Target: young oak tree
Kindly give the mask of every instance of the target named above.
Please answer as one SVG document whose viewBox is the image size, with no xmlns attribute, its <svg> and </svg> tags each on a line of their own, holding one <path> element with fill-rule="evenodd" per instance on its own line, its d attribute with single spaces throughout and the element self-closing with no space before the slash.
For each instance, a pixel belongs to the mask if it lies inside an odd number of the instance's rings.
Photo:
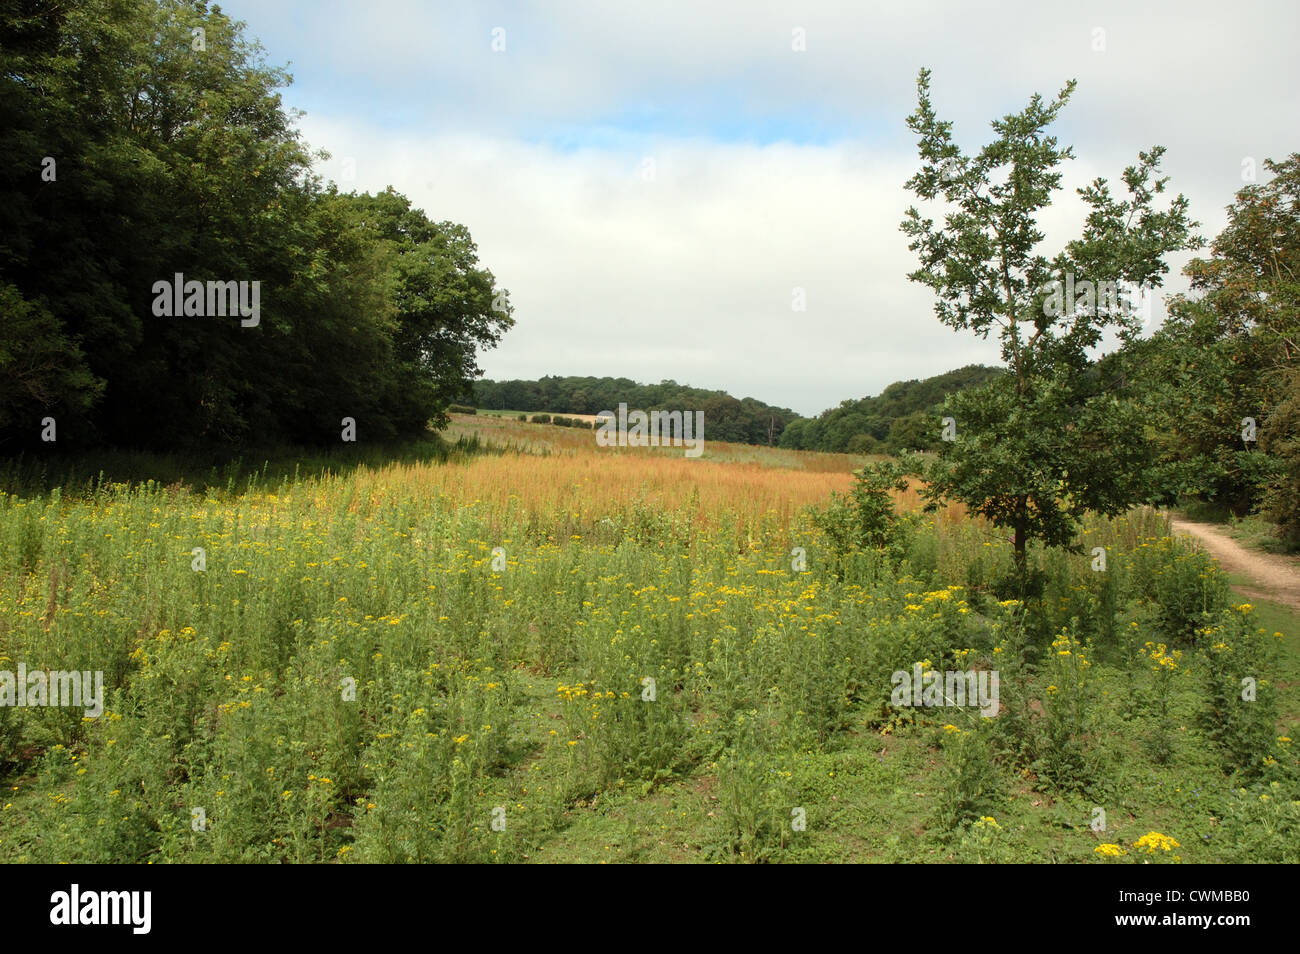
<svg viewBox="0 0 1300 954">
<path fill-rule="evenodd" d="M 1120 514 L 1143 497 L 1147 452 L 1137 405 L 1122 399 L 1123 377 L 1104 373 L 1090 356 L 1109 330 L 1125 341 L 1137 339 L 1142 326 L 1124 291 L 1161 285 L 1166 253 L 1201 247 L 1181 194 L 1162 212 L 1154 204 L 1169 180 L 1157 177 L 1163 147 L 1138 154 L 1138 164 L 1123 171 L 1126 196 L 1117 198 L 1104 178 L 1077 190 L 1089 210 L 1080 235 L 1049 259 L 1040 248 L 1044 238 L 1035 218 L 1060 187 L 1059 165 L 1074 154 L 1046 132 L 1076 88 L 1073 79 L 1049 102 L 1036 93 L 1022 112 L 991 122 L 996 138 L 973 155 L 965 154 L 952 138 L 952 123 L 938 120 L 931 103 L 929 69 L 918 77 L 918 105 L 907 124 L 917 135 L 922 167 L 906 184 L 922 201 L 944 203 L 942 227 L 912 206 L 901 225 L 921 263 L 908 277 L 935 290 L 937 318 L 955 330 L 970 330 L 984 338 L 996 332 L 1009 373 L 948 398 L 943 413 L 953 419 L 938 459 L 925 468 L 929 506 L 951 498 L 1013 533 L 1017 576 L 1023 597 L 1028 583 L 1026 552 L 1030 539 L 1049 546 L 1073 548 L 1082 513 Z"/>
</svg>

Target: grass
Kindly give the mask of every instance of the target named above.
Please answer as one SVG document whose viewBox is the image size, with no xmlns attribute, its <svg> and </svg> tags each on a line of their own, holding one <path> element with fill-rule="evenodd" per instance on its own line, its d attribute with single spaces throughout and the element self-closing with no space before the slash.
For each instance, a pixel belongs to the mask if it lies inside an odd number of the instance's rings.
<svg viewBox="0 0 1300 954">
<path fill-rule="evenodd" d="M 1279 538 L 1277 525 L 1270 522 L 1258 515 L 1249 515 L 1245 517 L 1231 517 L 1224 526 L 1231 536 L 1247 547 L 1265 552 L 1282 555 L 1298 553 L 1300 549 L 1289 546 Z"/>
<path fill-rule="evenodd" d="M 0 486 L 10 493 L 37 494 L 59 487 L 66 494 L 93 493 L 99 488 L 111 485 L 133 486 L 147 482 L 227 495 L 270 488 L 312 477 L 347 474 L 362 466 L 378 467 L 395 460 L 419 463 L 444 463 L 495 451 L 479 442 L 471 430 L 450 441 L 431 431 L 424 440 L 403 442 L 399 445 L 344 443 L 335 448 L 281 446 L 262 448 L 243 447 L 237 454 L 212 450 L 199 453 L 167 454 L 147 451 L 105 450 L 89 454 L 57 453 L 42 457 L 31 455 L 0 460 Z"/>
<path fill-rule="evenodd" d="M 681 447 L 597 448 L 595 431 L 520 422 L 505 413 L 493 415 L 481 411 L 476 415 L 452 415 L 452 423 L 446 432 L 448 440 L 475 437 L 485 445 L 528 455 L 588 456 L 599 451 L 599 455 L 629 454 L 639 459 L 664 458 L 682 460 L 691 465 L 703 462 L 726 463 L 751 463 L 759 466 L 845 475 L 869 461 L 883 459 L 882 455 L 858 455 L 790 450 L 781 448 L 705 440 L 702 456 L 693 460 L 687 460 Z"/>
<path fill-rule="evenodd" d="M 1187 519 L 1217 525 L 1240 543 L 1248 548 L 1279 555 L 1296 554 L 1300 549 L 1288 545 L 1279 537 L 1277 525 L 1258 514 L 1236 515 L 1220 505 L 1208 502 L 1196 501 L 1184 505 L 1182 512 Z"/>
<path fill-rule="evenodd" d="M 1275 675 L 1277 684 L 1279 705 L 1279 718 L 1284 725 L 1300 725 L 1300 613 L 1286 605 L 1251 597 L 1250 601 L 1258 620 L 1258 625 L 1269 632 L 1279 632 L 1283 634 L 1282 646 Z M 1240 576 L 1230 575 L 1229 579 L 1235 586 L 1246 582 Z"/>
<path fill-rule="evenodd" d="M 834 553 L 807 511 L 847 487 L 858 458 L 711 443 L 698 461 L 667 448 L 596 449 L 591 434 L 479 415 L 454 419 L 442 451 L 400 460 L 324 458 L 306 472 L 273 465 L 225 479 L 147 483 L 78 480 L 49 489 L 20 466 L 0 505 L 0 672 L 18 666 L 104 671 L 107 711 L 95 720 L 69 709 L 0 707 L 0 860 L 15 862 L 761 861 L 1186 862 L 1297 861 L 1297 764 L 1290 742 L 1297 730 L 1297 619 L 1274 606 L 1239 607 L 1207 557 L 1185 550 L 1150 512 L 1088 522 L 1083 556 L 1032 551 L 1046 588 L 1027 608 L 1003 592 L 1012 550 L 1004 535 L 954 508 L 914 520 L 897 566 L 875 553 Z M 893 706 L 891 675 L 918 663 L 935 670 L 1001 671 L 1001 714 Z M 1260 704 L 1217 711 L 1212 686 L 1233 686 L 1240 671 L 1262 676 Z M 1155 831 L 1181 846 L 1147 852 L 1138 841 Z M 1107 547 L 1109 571 L 1091 570 L 1091 547 Z M 915 488 L 896 496 L 900 512 L 916 512 Z M 1106 832 L 1089 827 L 1098 806 L 1107 812 Z M 1127 853 L 1108 860 L 1094 850 L 1105 842 Z"/>
</svg>

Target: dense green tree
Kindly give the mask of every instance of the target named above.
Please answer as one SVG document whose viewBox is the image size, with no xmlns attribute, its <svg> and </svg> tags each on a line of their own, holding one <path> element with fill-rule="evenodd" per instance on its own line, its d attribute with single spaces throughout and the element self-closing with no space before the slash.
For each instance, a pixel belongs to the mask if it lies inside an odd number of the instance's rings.
<svg viewBox="0 0 1300 954">
<path fill-rule="evenodd" d="M 1263 514 L 1277 524 L 1281 538 L 1292 548 L 1300 548 L 1300 369 L 1292 369 L 1285 377 L 1281 390 L 1281 398 L 1268 412 L 1263 424 L 1262 449 L 1276 460 L 1271 481 L 1265 489 L 1261 505 Z"/>
<path fill-rule="evenodd" d="M 1119 382 L 1100 374 L 1090 355 L 1109 329 L 1130 340 L 1141 326 L 1117 294 L 1059 295 L 1062 285 L 1081 290 L 1159 285 L 1166 270 L 1164 254 L 1198 246 L 1182 195 L 1160 212 L 1153 203 L 1168 181 L 1156 176 L 1163 150 L 1156 146 L 1123 174 L 1128 197 L 1117 199 L 1104 178 L 1078 190 L 1089 210 L 1081 235 L 1050 259 L 1038 250 L 1044 238 L 1036 219 L 1060 187 L 1059 165 L 1073 154 L 1046 131 L 1075 90 L 1072 81 L 1050 102 L 1035 94 L 1024 110 L 991 123 L 996 138 L 973 155 L 964 154 L 952 137 L 951 123 L 938 120 L 931 103 L 929 70 L 920 71 L 917 108 L 907 122 L 917 136 L 922 167 L 906 184 L 922 200 L 944 204 L 941 227 L 912 206 L 901 225 L 921 263 L 908 277 L 936 291 L 936 315 L 946 325 L 985 337 L 996 332 L 1008 371 L 984 387 L 957 392 L 943 407 L 957 430 L 926 474 L 930 502 L 950 497 L 1012 532 L 1021 584 L 1026 580 L 1026 547 L 1031 538 L 1052 546 L 1071 546 L 1083 512 L 1119 513 L 1143 497 L 1146 454 L 1137 410 L 1118 399 Z"/>
<path fill-rule="evenodd" d="M 891 454 L 900 454 L 910 451 L 931 450 L 936 448 L 941 441 L 936 424 L 939 416 L 930 414 L 914 413 L 892 421 L 885 446 Z"/>
<path fill-rule="evenodd" d="M 312 159 L 277 91 L 291 80 L 285 71 L 265 66 L 261 48 L 233 21 L 203 0 L 88 0 L 77 2 L 19 0 L 0 14 L 0 302 L 5 310 L 6 340 L 0 351 L 0 447 L 8 453 L 37 443 L 41 417 L 56 416 L 61 447 L 97 440 L 133 446 L 338 441 L 341 417 L 352 416 L 365 439 L 416 435 L 477 374 L 473 349 L 490 346 L 510 323 L 509 306 L 474 259 L 474 246 L 462 226 L 431 223 L 394 192 L 378 197 L 341 197 L 311 174 Z M 236 316 L 159 314 L 155 286 L 179 274 L 187 281 L 246 282 L 259 290 L 259 317 L 247 326 Z"/>
<path fill-rule="evenodd" d="M 779 446 L 791 449 L 807 449 L 806 440 L 807 433 L 813 422 L 807 419 L 799 418 L 786 425 L 780 434 Z"/>
<path fill-rule="evenodd" d="M 883 449 L 877 439 L 871 433 L 857 433 L 850 439 L 846 448 L 846 452 L 852 454 L 873 454 L 880 453 Z"/>
<path fill-rule="evenodd" d="M 377 196 L 349 196 L 387 254 L 388 275 L 394 298 L 395 315 L 392 336 L 395 383 L 403 397 L 401 409 L 394 409 L 401 430 L 410 432 L 432 416 L 439 427 L 447 421 L 443 409 L 465 391 L 465 383 L 478 378 L 477 349 L 492 347 L 513 323 L 507 294 L 497 288 L 493 274 L 479 265 L 475 245 L 466 227 L 450 222 L 433 223 L 407 199 L 390 188 Z"/>
<path fill-rule="evenodd" d="M 973 387 L 1003 373 L 1001 369 L 972 365 L 923 380 L 893 382 L 877 396 L 846 400 L 791 431 L 789 427 L 782 433 L 780 445 L 785 448 L 840 452 L 851 451 L 851 446 L 869 446 L 857 439 L 861 435 L 869 435 L 877 441 L 889 444 L 890 453 L 902 449 L 934 449 L 938 444 L 938 432 L 931 427 L 923 433 L 911 422 L 901 423 L 903 419 L 926 414 L 932 423 L 938 423 L 940 406 L 947 395 L 963 388 Z M 891 429 L 901 428 L 891 440 Z"/>
<path fill-rule="evenodd" d="M 1132 365 L 1152 427 L 1165 499 L 1196 497 L 1215 501 L 1242 515 L 1256 509 L 1270 496 L 1270 511 L 1285 519 L 1287 506 L 1277 508 L 1291 451 L 1290 413 L 1279 406 L 1291 399 L 1300 349 L 1300 153 L 1282 162 L 1264 161 L 1273 178 L 1245 186 L 1228 209 L 1228 224 L 1212 244 L 1210 257 L 1194 259 L 1183 269 L 1190 280 L 1191 292 L 1171 298 L 1167 322 L 1152 339 L 1134 346 Z M 1255 422 L 1256 440 L 1248 440 L 1249 422 Z"/>
<path fill-rule="evenodd" d="M 4 334 L 0 336 L 0 433 L 31 425 L 46 416 L 69 419 L 84 415 L 105 383 L 93 376 L 79 347 L 68 338 L 57 319 L 39 302 L 28 302 L 12 284 L 0 282 L 0 312 L 4 321 Z"/>
</svg>

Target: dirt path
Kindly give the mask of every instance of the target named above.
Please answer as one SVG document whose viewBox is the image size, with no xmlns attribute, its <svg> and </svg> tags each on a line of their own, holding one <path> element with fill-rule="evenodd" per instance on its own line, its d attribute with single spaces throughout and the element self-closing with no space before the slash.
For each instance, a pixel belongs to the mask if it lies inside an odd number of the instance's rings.
<svg viewBox="0 0 1300 954">
<path fill-rule="evenodd" d="M 1207 552 L 1217 559 L 1225 572 L 1244 576 L 1250 581 L 1249 585 L 1241 585 L 1236 589 L 1249 596 L 1284 603 L 1300 611 L 1300 559 L 1265 553 L 1246 548 L 1221 529 L 1213 525 L 1191 521 L 1169 515 L 1172 530 L 1195 537 Z"/>
</svg>

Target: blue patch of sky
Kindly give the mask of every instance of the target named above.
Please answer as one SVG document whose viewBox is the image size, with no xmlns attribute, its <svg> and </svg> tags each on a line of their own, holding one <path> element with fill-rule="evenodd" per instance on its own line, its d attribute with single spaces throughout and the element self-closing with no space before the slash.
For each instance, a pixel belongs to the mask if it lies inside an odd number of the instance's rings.
<svg viewBox="0 0 1300 954">
<path fill-rule="evenodd" d="M 760 104 L 725 90 L 713 93 L 697 90 L 683 90 L 677 101 L 666 104 L 626 105 L 581 120 L 519 117 L 515 122 L 515 136 L 565 152 L 587 149 L 616 149 L 664 139 L 689 139 L 728 144 L 749 144 L 763 146 L 779 143 L 809 146 L 824 146 L 849 139 L 889 139 L 897 118 L 857 113 L 851 116 L 840 110 L 788 100 L 781 103 Z"/>
<path fill-rule="evenodd" d="M 287 65 L 295 83 L 281 92 L 284 104 L 320 118 L 357 119 L 391 132 L 480 132 L 511 137 L 562 151 L 634 149 L 656 140 L 682 138 L 727 144 L 823 146 L 848 139 L 886 143 L 899 136 L 900 117 L 868 101 L 851 104 L 822 100 L 800 75 L 790 75 L 790 85 L 776 84 L 760 75 L 734 77 L 705 87 L 671 83 L 657 90 L 658 101 L 620 102 L 586 116 L 573 114 L 556 103 L 554 109 L 515 108 L 509 103 L 487 104 L 470 90 L 448 87 L 449 76 L 436 77 L 436 63 L 428 66 L 427 82 L 391 82 L 370 78 L 350 65 L 330 61 L 339 51 L 322 51 L 305 42 L 302 10 L 261 14 L 251 0 L 227 0 L 221 5 L 228 15 L 248 21 L 247 33 L 261 40 L 269 65 Z"/>
</svg>

